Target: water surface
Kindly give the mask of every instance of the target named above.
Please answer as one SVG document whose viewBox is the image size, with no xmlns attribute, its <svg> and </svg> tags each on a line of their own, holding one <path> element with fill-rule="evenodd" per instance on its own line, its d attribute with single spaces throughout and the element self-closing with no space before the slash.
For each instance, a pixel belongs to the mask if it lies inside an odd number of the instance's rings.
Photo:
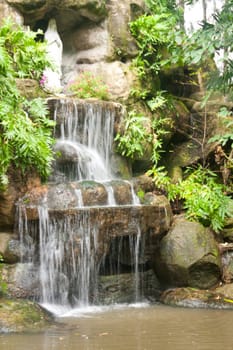
<svg viewBox="0 0 233 350">
<path fill-rule="evenodd" d="M 229 310 L 220 310 L 175 308 L 159 305 L 150 306 L 146 305 L 133 305 L 131 306 L 105 307 L 101 308 L 95 307 L 84 310 L 80 309 L 66 312 L 63 316 L 58 318 L 59 325 L 39 334 L 1 335 L 0 338 L 1 350 L 66 350 L 155 350 L 222 350 L 233 350 L 233 335 L 232 328 L 233 312 Z"/>
</svg>

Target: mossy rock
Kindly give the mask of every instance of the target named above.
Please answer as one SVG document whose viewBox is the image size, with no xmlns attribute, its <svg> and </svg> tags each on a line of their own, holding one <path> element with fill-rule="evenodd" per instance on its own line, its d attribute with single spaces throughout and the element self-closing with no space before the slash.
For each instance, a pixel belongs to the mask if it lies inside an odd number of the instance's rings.
<svg viewBox="0 0 233 350">
<path fill-rule="evenodd" d="M 221 261 L 218 246 L 213 235 L 209 229 L 196 222 L 191 222 L 181 217 L 174 220 L 173 226 L 165 237 L 160 241 L 159 252 L 155 257 L 155 269 L 158 276 L 165 285 L 172 286 L 188 286 L 201 289 L 205 289 L 213 287 L 217 285 L 221 276 Z"/>
<path fill-rule="evenodd" d="M 2 298 L 0 300 L 0 333 L 17 332 L 15 333 L 22 332 L 35 331 L 39 331 L 53 324 L 53 319 L 51 315 L 43 309 L 37 304 L 31 301 L 18 299 L 18 300 Z"/>
</svg>

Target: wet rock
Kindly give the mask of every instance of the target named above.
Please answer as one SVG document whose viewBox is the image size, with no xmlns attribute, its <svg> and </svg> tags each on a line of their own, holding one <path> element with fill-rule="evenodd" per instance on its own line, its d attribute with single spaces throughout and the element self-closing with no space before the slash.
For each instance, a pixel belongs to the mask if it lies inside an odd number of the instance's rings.
<svg viewBox="0 0 233 350">
<path fill-rule="evenodd" d="M 115 200 L 118 205 L 123 205 L 132 204 L 133 199 L 132 196 L 132 189 L 130 183 L 126 181 L 112 181 L 111 184 L 113 188 Z"/>
<path fill-rule="evenodd" d="M 223 294 L 220 291 L 200 290 L 192 288 L 177 288 L 175 289 L 166 290 L 162 295 L 160 299 L 161 302 L 167 305 L 174 306 L 188 307 L 195 308 L 202 308 L 233 309 L 233 299 L 228 298 Z"/>
<path fill-rule="evenodd" d="M 182 218 L 175 219 L 175 221 L 173 226 L 166 236 L 160 241 L 159 253 L 155 258 L 155 269 L 158 276 L 165 284 L 172 286 L 190 286 L 202 289 L 210 288 L 217 284 L 220 278 L 221 272 L 221 261 L 218 246 L 212 234 L 209 229 L 204 227 L 200 224 L 195 222 L 190 222 Z"/>
<path fill-rule="evenodd" d="M 7 287 L 6 292 L 9 297 L 14 298 L 24 298 L 36 300 L 39 300 L 40 292 L 40 288 L 39 273 L 38 269 L 33 264 L 29 263 L 16 263 L 18 264 L 11 265 L 3 264 L 1 269 L 2 279 L 6 283 Z"/>
<path fill-rule="evenodd" d="M 107 193 L 106 189 L 103 184 L 98 183 L 93 181 L 84 181 L 80 184 L 80 188 L 82 193 L 83 202 L 84 206 L 93 206 L 106 205 L 108 200 Z"/>
<path fill-rule="evenodd" d="M 148 300 L 153 301 L 157 300 L 161 293 L 161 288 L 160 284 L 153 271 L 149 270 L 138 274 L 138 281 L 135 280 L 135 276 L 133 273 L 129 273 L 114 275 L 104 276 L 100 276 L 99 281 L 99 287 L 98 294 L 99 302 L 104 304 L 121 303 L 131 303 L 135 301 Z M 135 284 L 138 283 L 138 295 L 135 295 Z"/>
<path fill-rule="evenodd" d="M 75 193 L 75 188 L 73 188 L 72 184 L 68 184 L 64 183 L 65 184 L 59 184 L 55 186 L 51 186 L 48 188 L 47 199 L 47 204 L 49 208 L 53 209 L 57 209 L 57 208 L 61 209 L 65 209 L 73 207 L 75 207 L 78 205 L 78 201 L 77 197 Z"/>
<path fill-rule="evenodd" d="M 56 161 L 60 163 L 67 162 L 78 162 L 79 160 L 79 153 L 76 148 L 74 143 L 69 142 L 61 140 L 60 140 L 58 141 L 57 141 L 53 148 L 57 155 L 56 160 Z"/>
<path fill-rule="evenodd" d="M 45 330 L 49 326 L 53 324 L 53 319 L 50 314 L 49 314 L 37 304 L 31 301 L 25 300 L 0 298 L 0 333 L 13 333 L 37 331 Z"/>
</svg>

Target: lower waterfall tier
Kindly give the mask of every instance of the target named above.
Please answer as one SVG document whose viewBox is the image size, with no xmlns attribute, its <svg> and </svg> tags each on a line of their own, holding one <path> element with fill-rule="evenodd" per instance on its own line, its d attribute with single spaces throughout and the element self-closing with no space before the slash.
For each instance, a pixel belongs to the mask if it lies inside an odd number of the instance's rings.
<svg viewBox="0 0 233 350">
<path fill-rule="evenodd" d="M 170 205 L 164 196 L 158 196 L 157 204 L 149 205 L 136 205 L 132 204 L 124 205 L 77 207 L 64 207 L 64 202 L 59 205 L 54 201 L 49 200 L 49 191 L 45 190 L 40 197 L 40 204 L 35 205 L 35 196 L 32 204 L 24 199 L 18 204 L 19 220 L 18 228 L 22 247 L 22 262 L 31 262 L 40 277 L 39 299 L 46 303 L 82 305 L 114 302 L 133 302 L 141 300 L 146 297 L 153 298 L 153 289 L 155 294 L 159 294 L 156 285 L 156 277 L 152 272 L 153 258 L 155 253 L 154 248 L 159 237 L 168 230 L 171 224 L 172 217 Z M 52 203 L 52 207 L 48 207 L 48 203 Z M 59 194 L 58 188 L 55 192 Z M 73 202 L 71 197 L 69 203 Z"/>
</svg>

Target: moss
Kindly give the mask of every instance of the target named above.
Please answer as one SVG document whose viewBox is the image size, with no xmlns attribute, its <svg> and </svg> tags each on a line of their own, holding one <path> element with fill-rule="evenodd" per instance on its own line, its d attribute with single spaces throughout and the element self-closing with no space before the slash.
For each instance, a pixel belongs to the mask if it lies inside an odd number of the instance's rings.
<svg viewBox="0 0 233 350">
<path fill-rule="evenodd" d="M 46 327 L 51 324 L 53 320 L 51 316 L 37 304 L 31 301 L 25 300 L 18 300 L 2 298 L 0 300 L 0 333 L 2 329 L 6 329 L 11 332 L 33 331 L 41 329 Z"/>
<path fill-rule="evenodd" d="M 48 97 L 48 94 L 47 94 L 41 89 L 39 84 L 36 80 L 30 79 L 16 79 L 16 84 L 19 91 L 21 95 L 28 99 L 32 99 L 37 98 L 39 97 L 44 98 Z"/>
<path fill-rule="evenodd" d="M 107 15 L 106 5 L 106 1 L 104 0 L 100 1 L 93 1 L 88 4 L 87 5 L 87 9 L 91 12 L 101 17 L 103 17 Z"/>
</svg>

